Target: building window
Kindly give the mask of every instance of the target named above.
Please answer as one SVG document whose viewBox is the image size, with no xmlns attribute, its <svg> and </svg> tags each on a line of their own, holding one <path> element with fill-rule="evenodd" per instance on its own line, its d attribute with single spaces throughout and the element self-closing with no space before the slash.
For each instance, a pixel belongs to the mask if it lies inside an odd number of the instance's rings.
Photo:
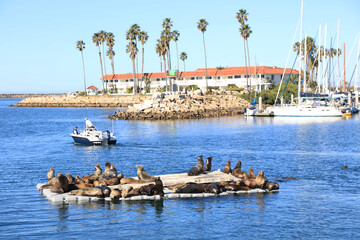
<svg viewBox="0 0 360 240">
<path fill-rule="evenodd" d="M 241 75 L 235 75 L 234 78 L 241 78 Z"/>
<path fill-rule="evenodd" d="M 181 77 L 179 77 L 178 80 L 183 80 L 183 78 Z"/>
<path fill-rule="evenodd" d="M 126 79 L 125 78 L 125 82 L 128 82 L 130 80 Z"/>
<path fill-rule="evenodd" d="M 113 80 L 110 80 L 110 82 L 113 82 Z"/>
<path fill-rule="evenodd" d="M 228 76 L 228 79 L 233 79 L 233 76 Z"/>
<path fill-rule="evenodd" d="M 196 77 L 196 79 L 202 79 L 202 77 Z"/>
<path fill-rule="evenodd" d="M 157 78 L 156 81 L 160 81 L 160 78 Z"/>
<path fill-rule="evenodd" d="M 162 80 L 165 80 L 165 78 L 162 78 Z"/>
<path fill-rule="evenodd" d="M 118 82 L 118 80 L 115 80 L 115 82 Z"/>
<path fill-rule="evenodd" d="M 130 82 L 133 82 L 133 79 L 130 79 Z"/>
<path fill-rule="evenodd" d="M 212 79 L 212 76 L 208 76 L 207 79 Z"/>
<path fill-rule="evenodd" d="M 271 80 L 274 80 L 274 75 L 271 75 Z"/>
<path fill-rule="evenodd" d="M 217 79 L 220 79 L 220 76 L 218 76 Z"/>
<path fill-rule="evenodd" d="M 193 80 L 196 78 L 194 77 L 189 78 L 192 80 Z"/>
<path fill-rule="evenodd" d="M 264 75 L 261 75 L 261 78 L 264 78 Z"/>
</svg>

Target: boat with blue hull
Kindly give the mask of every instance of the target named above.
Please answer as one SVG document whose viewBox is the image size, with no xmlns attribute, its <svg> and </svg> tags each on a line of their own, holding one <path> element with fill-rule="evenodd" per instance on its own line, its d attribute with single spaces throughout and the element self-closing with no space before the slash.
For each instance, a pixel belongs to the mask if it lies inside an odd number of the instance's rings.
<svg viewBox="0 0 360 240">
<path fill-rule="evenodd" d="M 116 144 L 117 140 L 113 133 L 112 134 L 109 130 L 103 131 L 97 131 L 94 125 L 90 127 L 85 127 L 84 131 L 78 133 L 74 132 L 70 134 L 73 139 L 75 144 L 88 145 L 107 145 Z"/>
</svg>

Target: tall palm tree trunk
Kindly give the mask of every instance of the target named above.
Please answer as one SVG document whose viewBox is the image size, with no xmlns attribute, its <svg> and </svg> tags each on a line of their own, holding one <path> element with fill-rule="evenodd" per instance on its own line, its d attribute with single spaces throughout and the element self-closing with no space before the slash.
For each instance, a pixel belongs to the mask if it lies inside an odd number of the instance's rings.
<svg viewBox="0 0 360 240">
<path fill-rule="evenodd" d="M 245 38 L 244 40 L 244 50 L 245 64 L 246 78 L 247 89 L 249 89 L 248 75 L 247 66 L 247 59 L 246 54 L 247 56 L 246 51 Z"/>
<path fill-rule="evenodd" d="M 248 41 L 246 38 L 247 52 L 248 65 L 249 69 L 250 81 L 249 80 L 250 87 L 251 89 L 251 76 L 252 78 L 251 74 L 251 70 L 250 57 L 248 45 Z"/>
<path fill-rule="evenodd" d="M 105 54 L 104 49 L 104 45 L 102 42 L 103 51 L 103 55 L 104 69 L 104 74 L 105 72 L 104 78 L 106 75 L 106 69 Z M 103 86 L 103 95 L 106 91 L 105 87 L 104 89 L 105 84 L 105 80 L 104 79 Z"/>
<path fill-rule="evenodd" d="M 184 67 L 184 73 L 186 71 L 185 68 L 185 61 L 183 61 Z"/>
<path fill-rule="evenodd" d="M 179 67 L 179 60 L 178 47 L 177 42 L 175 42 L 176 44 L 177 58 L 177 66 L 178 72 L 180 70 Z"/>
<path fill-rule="evenodd" d="M 143 84 L 144 78 L 144 70 L 143 72 L 144 66 L 144 47 L 142 47 L 142 69 L 141 82 L 140 89 L 141 89 Z"/>
<path fill-rule="evenodd" d="M 164 71 L 165 75 L 164 73 L 166 84 L 166 92 L 168 88 L 168 82 L 166 70 L 166 64 L 165 53 L 163 56 L 164 67 Z"/>
<path fill-rule="evenodd" d="M 83 66 L 84 80 L 84 85 L 85 95 L 87 95 L 86 91 L 86 87 L 85 72 L 85 67 L 84 62 L 83 53 L 81 50 L 82 60 Z"/>
<path fill-rule="evenodd" d="M 131 58 L 132 60 L 133 76 L 134 85 L 133 90 L 133 95 L 135 95 L 139 92 L 137 90 L 138 88 L 136 79 L 136 75 L 135 68 L 136 70 L 135 65 L 135 58 Z"/>
<path fill-rule="evenodd" d="M 161 71 L 159 72 L 162 72 L 162 60 L 160 55 L 159 60 L 160 58 L 160 67 Z"/>
<path fill-rule="evenodd" d="M 205 44 L 204 31 L 203 34 L 203 42 L 204 46 L 205 62 L 205 73 L 206 91 L 208 90 L 208 84 L 207 69 L 207 65 L 206 50 Z"/>
<path fill-rule="evenodd" d="M 104 90 L 105 76 L 104 77 L 103 70 L 103 66 L 102 62 L 101 53 L 100 45 L 98 46 L 99 50 L 100 63 L 101 67 L 101 72 L 103 80 L 103 92 Z"/>
<path fill-rule="evenodd" d="M 167 53 L 167 65 L 169 72 L 170 70 L 170 61 L 169 52 L 168 50 Z M 172 87 L 171 79 L 168 77 L 168 89 L 169 87 L 168 91 L 170 91 L 170 89 L 173 90 L 171 89 Z M 169 48 L 167 49 L 169 50 Z"/>
</svg>

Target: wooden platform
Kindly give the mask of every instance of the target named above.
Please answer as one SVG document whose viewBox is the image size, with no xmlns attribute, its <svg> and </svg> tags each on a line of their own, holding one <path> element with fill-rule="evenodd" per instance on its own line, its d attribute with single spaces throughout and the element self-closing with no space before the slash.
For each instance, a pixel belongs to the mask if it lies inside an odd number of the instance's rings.
<svg viewBox="0 0 360 240">
<path fill-rule="evenodd" d="M 197 176 L 188 176 L 187 173 L 174 174 L 162 175 L 158 175 L 161 179 L 163 183 L 164 187 L 164 198 L 158 195 L 152 196 L 140 195 L 142 196 L 135 196 L 127 198 L 120 198 L 119 201 L 134 200 L 158 200 L 163 199 L 186 198 L 208 197 L 212 197 L 223 196 L 234 194 L 243 194 L 265 192 L 269 192 L 268 190 L 258 189 L 254 189 L 247 191 L 229 191 L 218 194 L 210 193 L 194 193 L 190 194 L 186 193 L 171 193 L 173 192 L 166 187 L 168 186 L 180 183 L 186 183 L 190 182 L 199 183 L 208 183 L 226 181 L 232 181 L 238 179 L 232 175 L 224 173 L 219 170 L 203 174 Z M 54 203 L 83 203 L 103 201 L 114 201 L 109 198 L 105 198 L 82 196 L 78 196 L 70 195 L 67 193 L 62 194 L 52 193 L 49 189 L 45 189 L 41 192 L 48 200 Z M 148 183 L 144 184 L 122 184 L 110 186 L 107 186 L 112 189 L 122 189 L 127 186 L 138 187 L 149 184 Z M 37 184 L 38 189 L 44 184 Z M 133 178 L 138 179 L 137 176 Z"/>
<path fill-rule="evenodd" d="M 264 113 L 257 113 L 252 116 L 255 117 L 274 117 L 274 113 L 273 112 L 269 113 L 262 112 Z"/>
</svg>

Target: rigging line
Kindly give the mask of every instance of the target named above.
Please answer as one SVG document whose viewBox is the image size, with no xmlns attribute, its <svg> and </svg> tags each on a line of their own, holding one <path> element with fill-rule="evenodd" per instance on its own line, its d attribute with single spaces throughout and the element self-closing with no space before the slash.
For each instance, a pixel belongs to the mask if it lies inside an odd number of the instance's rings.
<svg viewBox="0 0 360 240">
<path fill-rule="evenodd" d="M 285 90 L 291 77 L 292 73 L 294 67 L 296 62 L 299 55 L 300 54 L 297 54 L 295 59 L 290 73 L 285 85 L 280 98 L 281 99 L 284 95 Z M 280 90 L 280 87 L 279 88 Z"/>
<path fill-rule="evenodd" d="M 287 59 L 283 73 L 280 83 L 277 94 L 276 99 L 274 103 L 274 105 L 276 104 L 280 91 L 282 83 L 284 79 L 286 68 L 287 70 L 287 65 L 292 51 L 295 40 L 296 34 L 300 23 L 301 17 L 300 15 L 297 25 L 296 30 L 295 30 L 291 46 L 290 45 L 290 49 Z"/>
<path fill-rule="evenodd" d="M 348 86 L 350 86 L 354 75 L 356 69 L 358 64 L 355 64 L 354 69 L 352 73 L 352 75 L 349 82 Z M 357 59 L 357 62 L 360 58 L 360 54 Z"/>
</svg>

